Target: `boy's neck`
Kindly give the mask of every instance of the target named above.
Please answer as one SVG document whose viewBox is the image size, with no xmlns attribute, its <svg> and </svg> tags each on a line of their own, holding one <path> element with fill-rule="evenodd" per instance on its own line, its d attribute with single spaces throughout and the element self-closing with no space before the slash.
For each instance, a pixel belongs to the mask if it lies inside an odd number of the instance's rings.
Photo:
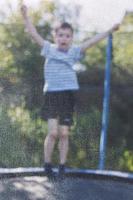
<svg viewBox="0 0 133 200">
<path fill-rule="evenodd" d="M 69 49 L 63 49 L 58 47 L 57 49 L 61 52 L 67 53 Z"/>
</svg>

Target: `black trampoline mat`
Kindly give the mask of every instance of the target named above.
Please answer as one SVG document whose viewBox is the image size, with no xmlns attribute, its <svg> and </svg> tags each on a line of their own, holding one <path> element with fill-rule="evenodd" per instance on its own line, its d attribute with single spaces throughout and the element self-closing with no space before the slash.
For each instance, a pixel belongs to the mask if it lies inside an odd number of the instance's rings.
<svg viewBox="0 0 133 200">
<path fill-rule="evenodd" d="M 57 181 L 56 182 L 52 182 L 47 179 L 47 177 L 37 176 L 34 176 L 30 177 L 23 177 L 3 179 L 0 180 L 0 200 L 133 200 L 133 184 L 126 183 L 109 180 L 97 180 L 93 179 L 73 178 L 67 178 L 61 182 Z"/>
</svg>

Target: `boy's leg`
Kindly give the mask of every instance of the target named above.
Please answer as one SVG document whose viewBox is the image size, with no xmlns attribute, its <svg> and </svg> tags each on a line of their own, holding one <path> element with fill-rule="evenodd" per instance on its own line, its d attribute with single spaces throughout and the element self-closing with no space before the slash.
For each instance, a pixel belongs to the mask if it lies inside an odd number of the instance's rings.
<svg viewBox="0 0 133 200">
<path fill-rule="evenodd" d="M 74 104 L 74 99 L 73 92 L 69 91 L 66 91 L 62 96 L 62 102 L 60 107 L 59 122 L 59 134 L 60 132 L 59 139 L 59 144 L 60 160 L 59 171 L 59 175 L 61 178 L 64 177 L 65 171 L 65 164 L 67 160 L 67 156 L 69 147 L 69 136 L 70 128 L 73 122 L 73 118 Z"/>
<path fill-rule="evenodd" d="M 60 157 L 59 172 L 59 177 L 61 180 L 64 179 L 65 171 L 65 165 L 67 158 L 68 151 L 69 147 L 69 126 L 65 125 L 60 125 L 59 131 L 60 129 L 59 142 L 59 147 Z"/>
<path fill-rule="evenodd" d="M 64 165 L 66 163 L 68 151 L 69 145 L 69 126 L 65 125 L 60 125 L 59 128 L 59 134 L 60 132 L 59 139 L 59 145 L 60 159 L 60 165 Z"/>
<path fill-rule="evenodd" d="M 56 119 L 48 119 L 48 133 L 45 139 L 44 144 L 44 157 L 45 163 L 51 163 L 51 160 L 54 147 L 56 139 L 58 135 L 58 120 Z"/>
</svg>

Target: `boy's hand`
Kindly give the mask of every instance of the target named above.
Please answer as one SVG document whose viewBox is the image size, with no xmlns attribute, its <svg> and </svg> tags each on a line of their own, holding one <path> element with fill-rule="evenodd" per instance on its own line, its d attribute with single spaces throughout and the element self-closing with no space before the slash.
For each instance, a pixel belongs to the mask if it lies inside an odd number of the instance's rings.
<svg viewBox="0 0 133 200">
<path fill-rule="evenodd" d="M 117 31 L 119 29 L 120 25 L 121 24 L 116 24 L 112 27 L 111 32 Z"/>
<path fill-rule="evenodd" d="M 27 16 L 27 6 L 26 5 L 22 5 L 21 8 L 21 12 L 23 16 Z"/>
</svg>

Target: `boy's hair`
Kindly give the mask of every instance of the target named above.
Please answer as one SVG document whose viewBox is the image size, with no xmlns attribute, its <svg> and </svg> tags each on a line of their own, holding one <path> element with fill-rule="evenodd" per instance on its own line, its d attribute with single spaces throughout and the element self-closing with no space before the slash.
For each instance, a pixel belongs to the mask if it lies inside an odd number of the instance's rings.
<svg viewBox="0 0 133 200">
<path fill-rule="evenodd" d="M 72 33 L 72 35 L 74 31 L 72 26 L 70 26 L 72 25 L 66 22 L 62 22 L 64 23 L 61 23 L 57 26 L 55 28 L 55 33 L 57 33 L 59 29 L 70 29 Z"/>
</svg>

